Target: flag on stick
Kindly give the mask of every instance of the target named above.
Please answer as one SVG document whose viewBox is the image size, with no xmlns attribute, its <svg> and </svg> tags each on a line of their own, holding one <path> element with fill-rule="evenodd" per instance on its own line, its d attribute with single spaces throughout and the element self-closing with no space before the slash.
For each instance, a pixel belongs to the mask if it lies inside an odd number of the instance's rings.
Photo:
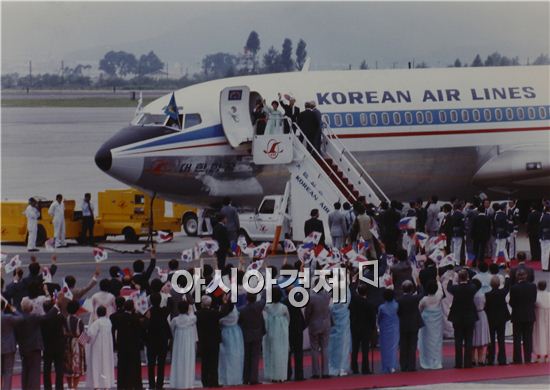
<svg viewBox="0 0 550 390">
<path fill-rule="evenodd" d="M 108 256 L 108 252 L 104 249 L 99 247 L 95 247 L 92 252 L 96 263 L 98 263 L 107 260 Z"/>
</svg>

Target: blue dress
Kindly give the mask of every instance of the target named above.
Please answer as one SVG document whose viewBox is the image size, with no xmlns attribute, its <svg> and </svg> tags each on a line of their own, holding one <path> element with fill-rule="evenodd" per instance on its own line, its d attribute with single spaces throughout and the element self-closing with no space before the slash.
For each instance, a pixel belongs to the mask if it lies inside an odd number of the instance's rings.
<svg viewBox="0 0 550 390">
<path fill-rule="evenodd" d="M 420 328 L 418 341 L 419 357 L 420 366 L 424 369 L 442 369 L 442 354 L 443 326 L 444 322 L 443 313 L 441 302 L 443 295 L 441 285 L 439 289 L 435 295 L 425 296 L 419 303 L 424 326 Z"/>
<path fill-rule="evenodd" d="M 283 381 L 287 379 L 287 369 L 289 349 L 289 313 L 287 307 L 281 303 L 266 304 L 264 311 L 264 316 L 266 329 L 266 333 L 263 339 L 264 375 L 266 379 L 274 381 Z"/>
<path fill-rule="evenodd" d="M 350 322 L 349 302 L 334 304 L 331 309 L 331 314 L 334 322 L 330 332 L 328 349 L 329 353 L 329 374 L 333 376 L 337 376 L 344 371 L 348 373 L 350 366 L 351 338 Z M 350 295 L 348 290 L 348 299 Z"/>
<path fill-rule="evenodd" d="M 224 386 L 239 385 L 243 385 L 244 353 L 244 344 L 242 330 L 238 324 L 239 312 L 235 306 L 231 313 L 220 320 L 222 340 L 220 344 L 218 372 L 219 379 L 219 383 Z"/>
<path fill-rule="evenodd" d="M 399 319 L 397 314 L 398 306 L 397 301 L 393 300 L 392 301 L 383 303 L 379 308 L 378 313 L 378 325 L 380 333 L 380 346 L 382 366 L 382 371 L 385 373 L 391 373 L 397 370 L 398 366 L 398 356 L 397 354 L 399 342 Z"/>
</svg>

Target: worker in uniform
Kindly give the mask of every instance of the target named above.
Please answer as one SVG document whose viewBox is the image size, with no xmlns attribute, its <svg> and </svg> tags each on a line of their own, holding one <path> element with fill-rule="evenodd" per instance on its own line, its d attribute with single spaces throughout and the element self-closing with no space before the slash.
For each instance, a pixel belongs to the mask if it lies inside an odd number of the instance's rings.
<svg viewBox="0 0 550 390">
<path fill-rule="evenodd" d="M 517 250 L 516 244 L 516 240 L 518 233 L 519 229 L 520 217 L 520 212 L 517 206 L 517 200 L 510 200 L 508 205 L 507 216 L 509 225 L 513 228 L 508 239 L 509 245 L 509 256 L 511 259 L 515 259 Z"/>
<path fill-rule="evenodd" d="M 496 248 L 493 254 L 493 263 L 495 263 L 501 251 L 507 264 L 510 261 L 506 245 L 509 235 L 510 227 L 506 213 L 505 214 L 506 204 L 504 203 L 500 205 L 496 204 L 492 207 L 496 210 L 495 212 L 494 221 L 493 225 L 495 238 Z"/>
<path fill-rule="evenodd" d="M 541 248 L 541 267 L 544 272 L 550 272 L 549 264 L 550 260 L 550 200 L 546 200 L 544 204 L 545 208 L 541 218 L 539 227 Z"/>
<path fill-rule="evenodd" d="M 56 199 L 51 205 L 47 213 L 52 217 L 53 221 L 54 228 L 55 248 L 66 246 L 65 237 L 65 224 L 64 209 L 63 196 L 60 194 L 56 194 Z"/>
<path fill-rule="evenodd" d="M 34 252 L 39 251 L 36 247 L 37 232 L 38 226 L 38 220 L 40 217 L 40 212 L 38 208 L 37 201 L 33 198 L 29 198 L 29 204 L 23 213 L 27 219 L 27 229 L 28 233 L 27 244 L 27 250 L 30 252 Z"/>
<path fill-rule="evenodd" d="M 81 240 L 83 244 L 85 243 L 88 236 L 88 244 L 93 246 L 94 236 L 93 232 L 94 226 L 94 208 L 91 202 L 91 193 L 85 193 L 81 208 L 82 212 L 82 221 Z"/>
</svg>

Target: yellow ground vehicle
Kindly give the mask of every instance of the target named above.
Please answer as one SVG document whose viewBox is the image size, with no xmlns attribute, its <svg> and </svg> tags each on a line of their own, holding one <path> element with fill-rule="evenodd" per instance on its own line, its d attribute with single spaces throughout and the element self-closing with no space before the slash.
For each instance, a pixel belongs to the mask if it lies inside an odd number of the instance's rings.
<svg viewBox="0 0 550 390">
<path fill-rule="evenodd" d="M 148 235 L 149 229 L 151 198 L 143 193 L 134 189 L 124 189 L 120 190 L 106 190 L 98 193 L 94 229 L 95 241 L 103 241 L 106 236 L 123 235 L 128 242 L 137 242 L 140 236 Z M 153 231 L 180 231 L 182 224 L 188 235 L 193 236 L 197 235 L 198 225 L 197 220 L 197 209 L 185 205 L 173 204 L 173 217 L 166 216 L 166 202 L 162 199 L 156 198 L 153 203 Z M 27 238 L 26 218 L 23 213 L 29 203 L 22 201 L 6 201 L 0 203 L 1 233 L 0 242 L 25 243 Z M 53 226 L 52 219 L 47 212 L 52 202 L 40 197 L 35 197 L 39 202 L 41 217 L 38 222 L 37 245 L 42 246 L 47 239 L 53 237 Z M 75 211 L 75 200 L 65 200 L 66 239 L 80 239 L 81 231 L 80 211 Z"/>
<path fill-rule="evenodd" d="M 24 243 L 27 239 L 27 223 L 25 215 L 23 213 L 29 203 L 22 201 L 4 201 L 0 203 L 1 222 L 1 231 L 0 242 Z M 40 197 L 33 197 L 38 200 L 38 206 L 41 212 L 41 216 L 38 222 L 37 241 L 37 245 L 42 246 L 47 239 L 54 237 L 52 218 L 47 212 L 52 202 Z M 75 200 L 64 200 L 65 209 L 66 235 L 66 239 L 79 239 L 81 232 L 81 222 L 78 218 L 79 212 L 75 212 Z M 100 238 L 103 234 L 99 225 L 96 230 L 94 227 L 94 235 Z"/>
<path fill-rule="evenodd" d="M 149 229 L 151 198 L 143 193 L 134 189 L 123 189 L 121 190 L 107 190 L 98 193 L 98 208 L 99 212 L 96 219 L 96 225 L 101 225 L 104 235 L 124 235 L 127 242 L 134 242 L 138 241 L 140 236 L 148 235 Z M 181 231 L 181 223 L 179 217 L 165 217 L 165 201 L 157 197 L 153 203 L 153 231 Z"/>
<path fill-rule="evenodd" d="M 189 236 L 197 236 L 199 228 L 198 223 L 198 209 L 187 205 L 173 203 L 172 210 L 173 208 L 173 217 L 180 217 L 181 224 L 185 232 Z"/>
</svg>

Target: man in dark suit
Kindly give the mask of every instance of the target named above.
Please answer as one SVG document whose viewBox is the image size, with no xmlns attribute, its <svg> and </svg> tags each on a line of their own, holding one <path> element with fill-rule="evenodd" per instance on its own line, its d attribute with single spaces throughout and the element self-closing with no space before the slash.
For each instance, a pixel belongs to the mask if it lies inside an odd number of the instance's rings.
<svg viewBox="0 0 550 390">
<path fill-rule="evenodd" d="M 109 273 L 111 278 L 109 280 L 110 285 L 109 292 L 110 292 L 116 297 L 118 297 L 123 286 L 121 279 L 120 281 L 120 276 L 122 272 L 118 266 L 111 266 L 109 269 Z"/>
<path fill-rule="evenodd" d="M 537 289 L 535 284 L 528 281 L 528 274 L 523 268 L 516 272 L 517 283 L 513 285 L 510 290 L 510 299 L 509 303 L 512 308 L 513 340 L 513 360 L 514 364 L 531 363 L 533 326 L 535 319 L 535 304 L 537 296 Z M 523 361 L 521 351 L 523 342 Z"/>
<path fill-rule="evenodd" d="M 317 139 L 317 134 L 321 126 L 321 124 L 315 112 L 313 112 L 312 107 L 310 102 L 305 102 L 305 110 L 299 113 L 297 123 L 300 128 L 313 147 L 318 150 L 320 145 L 316 145 Z"/>
<path fill-rule="evenodd" d="M 282 108 L 284 109 L 285 115 L 287 117 L 293 122 L 297 122 L 299 114 L 300 114 L 300 110 L 299 108 L 295 106 L 295 99 L 292 95 L 288 97 L 289 104 L 286 104 L 282 98 L 281 94 L 279 92 L 278 96 L 279 102 Z M 290 129 L 287 123 L 285 121 L 285 133 L 288 133 Z"/>
<path fill-rule="evenodd" d="M 1 344 L 0 348 L 1 354 L 1 375 L 2 389 L 12 389 L 12 383 L 13 371 L 17 346 L 15 330 L 16 330 L 20 321 L 22 320 L 22 316 L 10 305 L 6 301 L 2 300 L 1 303 L 1 321 L 0 325 L 1 333 Z"/>
<path fill-rule="evenodd" d="M 44 347 L 43 354 L 43 382 L 45 390 L 52 390 L 51 375 L 52 362 L 55 370 L 55 386 L 56 390 L 62 390 L 63 386 L 65 341 L 65 318 L 58 307 L 54 305 L 52 301 L 47 301 L 44 305 L 44 311 L 49 315 L 41 322 L 41 330 Z"/>
<path fill-rule="evenodd" d="M 370 374 L 369 363 L 369 346 L 372 334 L 376 327 L 376 305 L 368 299 L 367 295 L 368 291 L 368 286 L 362 283 L 357 286 L 354 285 L 350 286 L 351 290 L 351 299 L 349 307 L 350 313 L 350 322 L 352 341 L 351 367 L 354 374 L 359 373 L 358 360 L 358 354 L 360 349 L 362 354 L 361 371 L 362 374 Z"/>
<path fill-rule="evenodd" d="M 213 226 L 213 233 L 212 238 L 218 242 L 219 249 L 216 253 L 218 269 L 223 270 L 225 266 L 226 259 L 227 253 L 230 247 L 229 234 L 227 229 L 225 225 L 226 221 L 226 217 L 222 214 L 217 214 L 216 219 L 217 223 Z"/>
<path fill-rule="evenodd" d="M 419 275 L 419 281 L 422 287 L 422 291 L 425 292 L 428 284 L 432 282 L 437 284 L 436 280 L 437 276 L 437 267 L 435 263 L 431 259 L 427 259 L 424 263 L 424 267 L 420 270 Z"/>
<path fill-rule="evenodd" d="M 244 348 L 244 362 L 243 383 L 253 385 L 259 383 L 258 377 L 259 367 L 259 363 L 261 352 L 262 339 L 265 332 L 265 325 L 263 315 L 263 309 L 265 305 L 265 300 L 256 301 L 257 295 L 248 293 L 247 296 L 247 304 L 239 309 L 239 324 L 243 332 Z"/>
<path fill-rule="evenodd" d="M 221 311 L 215 310 L 211 308 L 212 302 L 212 297 L 204 295 L 201 300 L 201 307 L 196 313 L 197 320 L 198 342 L 200 356 L 202 365 L 201 370 L 201 379 L 203 387 L 219 387 L 218 374 L 219 345 L 221 341 L 221 332 L 219 320 L 231 312 L 233 304 L 225 302 Z M 226 302 L 227 298 L 225 295 L 224 299 Z"/>
<path fill-rule="evenodd" d="M 142 348 L 144 335 L 144 324 L 140 315 L 135 312 L 133 300 L 129 300 L 124 303 L 124 311 L 113 325 L 116 336 L 116 345 L 118 353 L 118 363 L 117 388 L 127 390 L 140 390 L 143 388 L 141 374 L 141 362 L 140 353 Z"/>
<path fill-rule="evenodd" d="M 399 249 L 395 254 L 396 259 L 398 260 L 397 264 L 393 265 L 390 269 L 393 281 L 396 299 L 399 299 L 403 295 L 402 288 L 403 282 L 408 280 L 412 282 L 413 281 L 412 272 L 412 266 L 410 262 L 407 258 L 407 253 L 404 249 Z"/>
<path fill-rule="evenodd" d="M 495 337 L 495 333 L 498 341 L 498 365 L 507 365 L 505 346 L 505 332 L 506 322 L 510 320 L 510 315 L 507 303 L 505 299 L 509 291 L 510 283 L 510 278 L 506 276 L 504 288 L 500 288 L 500 277 L 496 275 L 491 278 L 490 284 L 491 286 L 491 291 L 485 293 L 486 300 L 485 309 L 488 319 L 490 334 L 490 344 L 488 350 L 488 364 L 493 366 L 496 352 Z"/>
<path fill-rule="evenodd" d="M 308 329 L 310 338 L 312 358 L 312 378 L 319 378 L 321 375 L 324 379 L 329 376 L 328 369 L 328 345 L 331 322 L 330 303 L 331 297 L 326 291 L 322 289 L 318 292 L 314 292 L 312 288 L 310 291 L 310 298 L 305 309 L 305 319 Z"/>
<path fill-rule="evenodd" d="M 420 312 L 418 307 L 421 296 L 417 294 L 413 294 L 414 290 L 414 284 L 408 280 L 402 284 L 403 296 L 397 300 L 398 306 L 398 312 L 400 328 L 400 337 L 399 342 L 401 371 L 405 372 L 410 371 L 416 371 L 416 353 L 418 337 L 418 332 L 423 323 Z"/>
<path fill-rule="evenodd" d="M 481 205 L 478 209 L 478 214 L 473 218 L 472 226 L 471 235 L 473 239 L 473 248 L 475 257 L 472 266 L 475 267 L 479 263 L 485 261 L 485 250 L 488 242 L 491 236 L 491 220 L 489 216 L 487 216 L 485 208 Z"/>
<path fill-rule="evenodd" d="M 146 333 L 145 337 L 147 349 L 148 375 L 150 389 L 162 390 L 164 386 L 164 371 L 169 341 L 172 337 L 168 318 L 170 311 L 169 307 L 161 307 L 161 294 L 156 292 L 150 295 L 151 308 L 149 311 L 150 316 L 146 323 Z"/>
<path fill-rule="evenodd" d="M 156 251 L 153 246 L 151 250 L 151 257 L 149 265 L 144 273 L 145 266 L 143 260 L 138 260 L 134 261 L 133 265 L 133 269 L 134 273 L 132 279 L 135 284 L 140 286 L 140 290 L 146 292 L 149 296 L 150 292 L 149 280 L 152 274 L 155 269 L 156 263 Z"/>
<path fill-rule="evenodd" d="M 469 283 L 469 275 L 467 269 L 463 269 L 458 272 L 459 284 L 454 286 L 452 280 L 449 280 L 447 291 L 453 295 L 453 301 L 449 313 L 448 320 L 453 323 L 455 344 L 455 368 L 472 368 L 472 346 L 474 325 L 478 318 L 477 311 L 474 304 L 474 296 L 478 290 L 473 284 Z"/>
<path fill-rule="evenodd" d="M 292 376 L 292 356 L 294 356 L 294 380 L 299 381 L 304 380 L 303 365 L 303 332 L 306 327 L 305 320 L 301 308 L 294 306 L 290 301 L 287 295 L 283 302 L 288 308 L 290 318 L 289 325 L 289 348 L 288 371 L 287 380 L 291 380 Z M 296 300 L 301 301 L 301 293 L 297 293 Z M 287 293 L 291 291 L 294 286 L 291 285 L 287 287 Z"/>
<path fill-rule="evenodd" d="M 52 316 L 55 312 L 49 312 L 43 316 L 31 314 L 33 307 L 33 303 L 28 297 L 24 297 L 21 302 L 22 317 L 15 329 L 16 340 L 19 347 L 19 351 L 21 358 L 21 388 L 36 390 L 40 389 L 40 378 L 41 354 L 44 347 L 41 329 L 41 324 L 46 318 Z"/>
<path fill-rule="evenodd" d="M 524 270 L 527 274 L 527 282 L 533 283 L 535 278 L 534 277 L 534 270 L 526 264 L 526 256 L 525 252 L 518 252 L 517 255 L 518 265 L 510 270 L 510 286 L 514 286 L 517 282 L 517 273 L 520 269 Z"/>
<path fill-rule="evenodd" d="M 382 232 L 382 240 L 386 248 L 386 252 L 390 254 L 395 255 L 398 247 L 397 244 L 399 238 L 400 232 L 398 225 L 401 217 L 398 209 L 400 206 L 399 202 L 395 201 L 391 201 L 390 206 L 388 210 L 384 212 L 381 218 L 381 223 L 383 227 Z"/>
<path fill-rule="evenodd" d="M 324 227 L 323 222 L 319 220 L 319 209 L 312 209 L 310 213 L 311 218 L 306 221 L 304 225 L 304 232 L 306 237 L 313 232 L 317 232 L 321 233 L 321 237 L 318 244 L 325 246 L 325 238 Z"/>
<path fill-rule="evenodd" d="M 113 342 L 114 350 L 117 351 L 116 336 L 116 330 L 118 327 L 119 322 L 124 313 L 124 306 L 126 299 L 121 296 L 117 296 L 115 300 L 116 311 L 112 314 L 111 314 L 109 318 L 111 322 L 112 326 L 111 331 L 112 329 Z"/>
<path fill-rule="evenodd" d="M 531 260 L 540 261 L 541 255 L 541 248 L 539 238 L 539 230 L 540 222 L 542 214 L 537 208 L 536 202 L 531 205 L 530 211 L 527 217 L 527 233 L 529 237 Z"/>
</svg>

